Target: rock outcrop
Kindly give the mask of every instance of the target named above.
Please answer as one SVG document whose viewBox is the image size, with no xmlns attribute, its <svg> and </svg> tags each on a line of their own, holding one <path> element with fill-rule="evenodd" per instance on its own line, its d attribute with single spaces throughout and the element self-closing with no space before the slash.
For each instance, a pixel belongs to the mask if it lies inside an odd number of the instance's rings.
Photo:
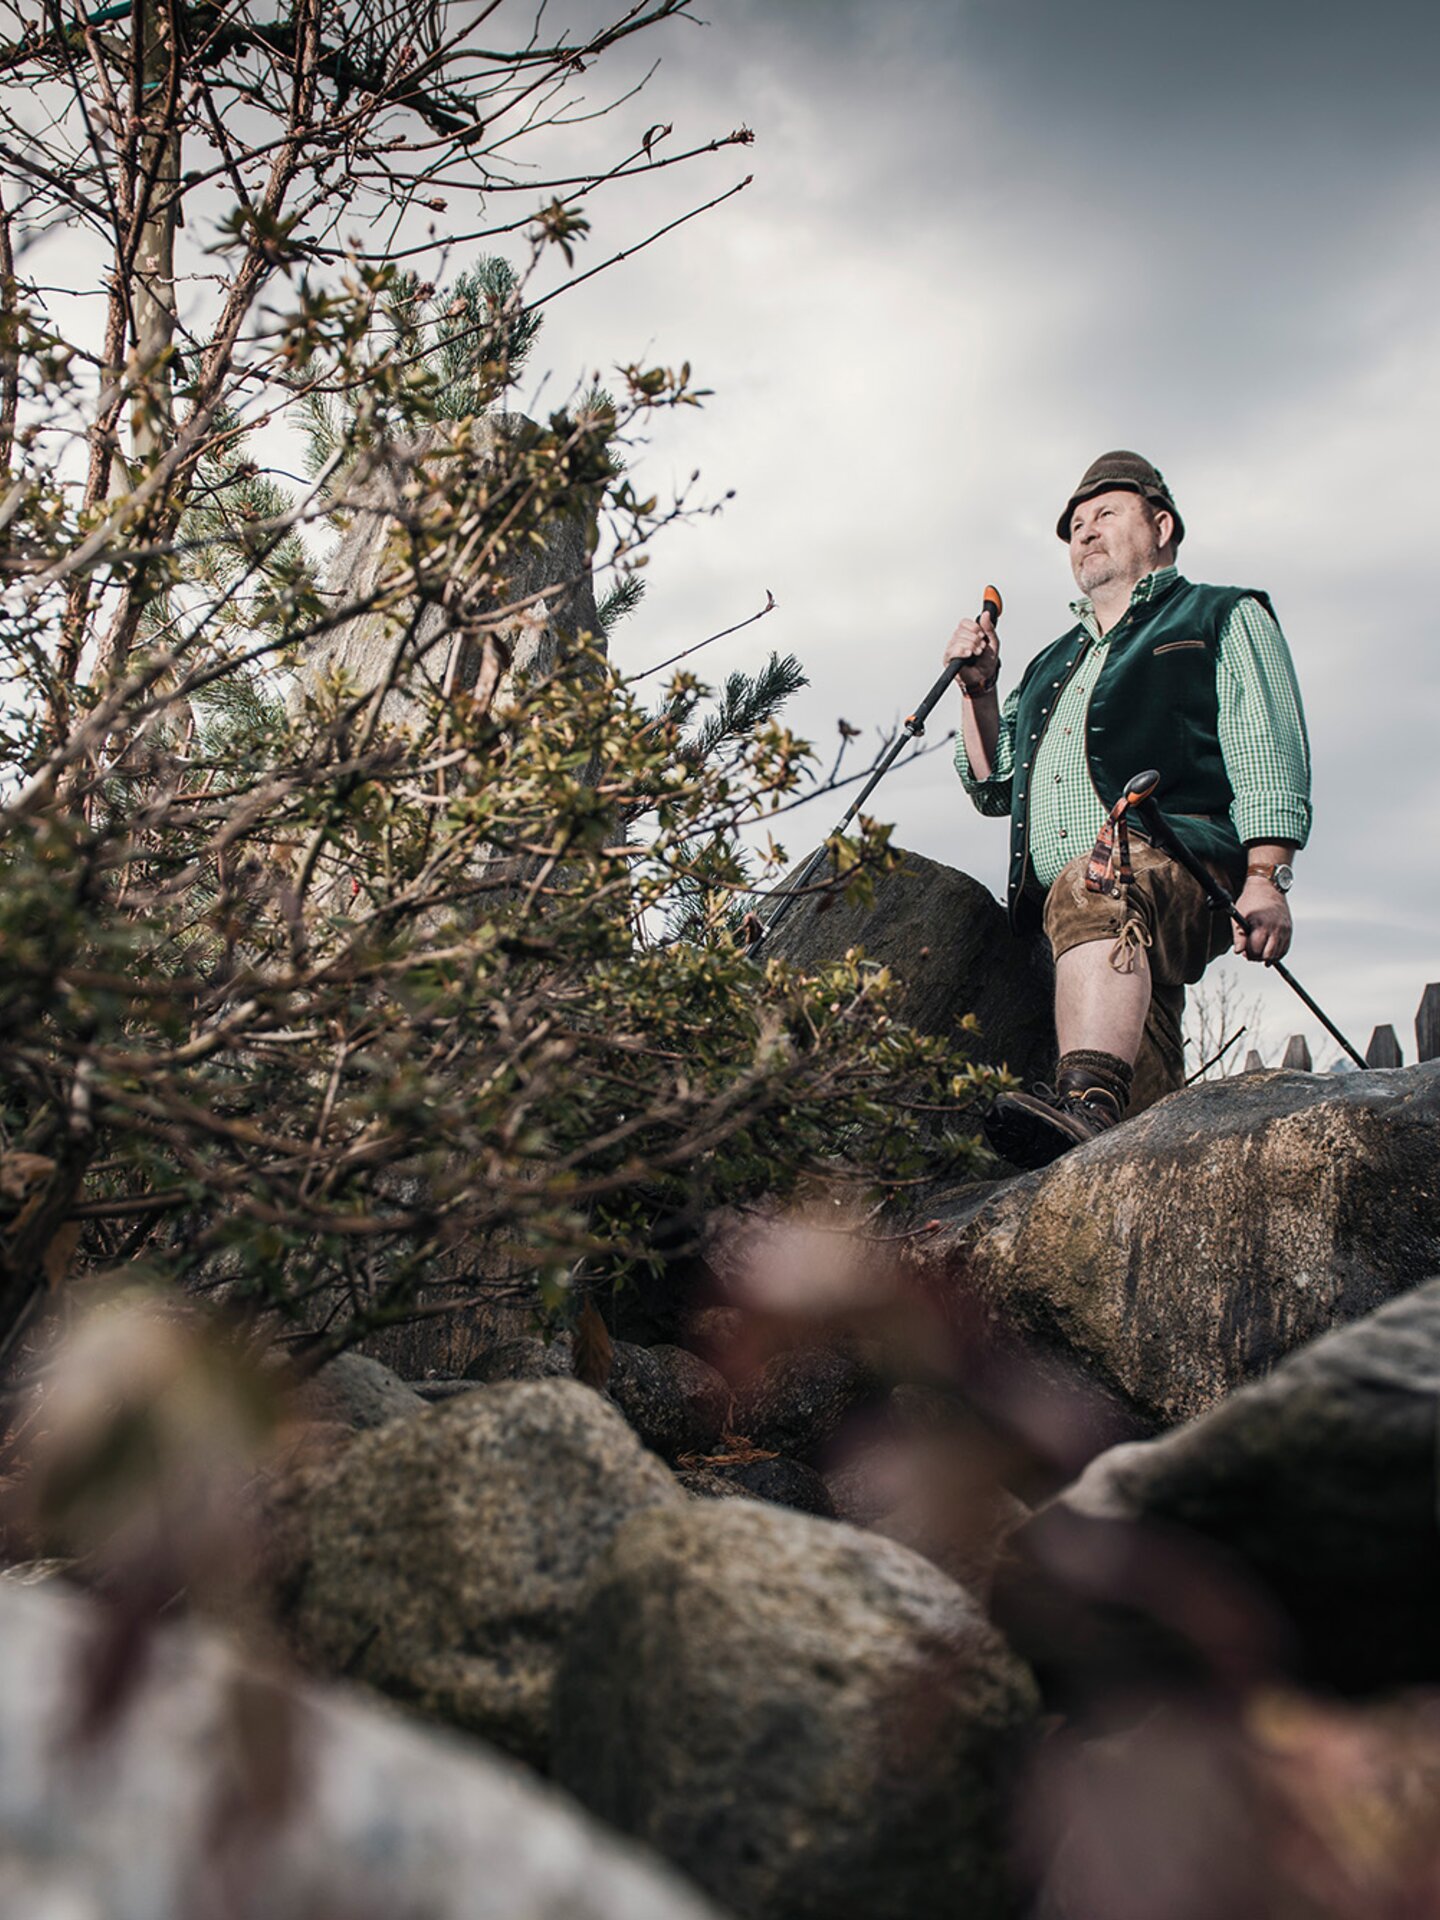
<svg viewBox="0 0 1440 1920">
<path fill-rule="evenodd" d="M 89 1601 L 0 1581 L 0 1911 L 10 1920 L 106 1915 L 107 1920 L 194 1920 L 223 1914 L 241 1920 L 519 1920 L 564 1914 L 566 1920 L 721 1920 L 719 1912 L 674 1874 L 603 1832 L 577 1808 L 473 1743 L 433 1734 L 345 1693 L 306 1686 L 245 1664 L 217 1641 L 183 1628 L 156 1634 L 132 1694 L 110 1721 L 84 1732 L 85 1688 L 110 1629 Z"/>
<path fill-rule="evenodd" d="M 1309 1340 L 1370 1311 L 1440 1268 L 1440 1061 L 1405 1070 L 1325 1076 L 1278 1072 L 1199 1084 L 1034 1175 L 1007 1183 L 951 1223 L 916 1239 L 913 1272 L 953 1322 L 1081 1380 L 1134 1435 L 1153 1432 L 1205 1412 Z"/>
<path fill-rule="evenodd" d="M 474 695 L 511 673 L 537 677 L 550 673 L 583 633 L 599 638 L 590 562 L 594 525 L 578 513 L 545 515 L 540 538 L 514 537 L 502 559 L 491 559 L 489 577 L 476 584 L 458 621 L 437 604 L 422 609 L 402 674 L 394 675 L 392 661 L 405 620 L 400 614 L 364 613 L 346 622 L 306 664 L 308 676 L 340 669 L 363 691 L 386 687 L 381 713 L 386 721 L 403 725 L 418 716 L 421 696 Z M 418 510 L 406 493 L 444 491 L 459 463 L 483 473 L 504 468 L 540 438 L 542 429 L 520 414 L 496 414 L 470 423 L 467 443 L 442 445 L 435 434 L 413 445 L 396 445 L 343 484 L 343 501 L 350 522 L 327 569 L 327 589 L 343 604 L 363 604 L 395 561 L 401 516 Z M 478 618 L 516 608 L 488 637 L 475 629 Z"/>
<path fill-rule="evenodd" d="M 1112 1671 L 1161 1662 L 1194 1668 L 1213 1648 L 1178 1644 L 1185 1621 L 1205 1618 L 1207 1588 L 1232 1623 L 1248 1612 L 1257 1653 L 1279 1659 L 1326 1688 L 1366 1689 L 1440 1683 L 1440 1555 L 1437 1409 L 1440 1405 L 1440 1279 L 1289 1357 L 1265 1380 L 1235 1393 L 1213 1412 L 1158 1440 L 1116 1448 L 1096 1459 L 1075 1486 L 1013 1534 L 996 1604 L 1009 1630 L 1059 1675 L 1090 1690 Z"/>
<path fill-rule="evenodd" d="M 567 1641 L 553 1701 L 555 1777 L 610 1823 L 650 1843 L 739 1913 L 757 1920 L 911 1920 L 918 1915 L 957 1912 L 982 1920 L 1012 1911 L 1005 1869 L 1007 1784 L 1035 1728 L 1033 1685 L 963 1591 L 916 1554 L 853 1529 L 735 1499 L 639 1515 L 616 1534 Z"/>
<path fill-rule="evenodd" d="M 600 1395 L 576 1382 L 556 1379 L 489 1386 L 429 1409 L 410 1421 L 359 1436 L 337 1461 L 298 1477 L 276 1500 L 275 1525 L 283 1562 L 281 1594 L 286 1628 L 303 1659 L 323 1671 L 362 1679 L 436 1718 L 484 1735 L 509 1752 L 542 1765 L 546 1756 L 550 1690 L 560 1641 L 574 1614 L 591 1564 L 626 1518 L 648 1507 L 689 1504 L 679 1486 Z"/>
<path fill-rule="evenodd" d="M 539 456 L 548 431 L 522 414 L 497 412 L 368 451 L 334 483 L 335 503 L 347 524 L 326 569 L 326 592 L 338 610 L 381 600 L 383 607 L 342 620 L 302 661 L 293 701 L 337 673 L 361 694 L 381 693 L 380 718 L 389 727 L 414 729 L 460 702 L 486 704 L 522 683 L 591 673 L 595 648 L 604 651 L 590 567 L 595 540 L 595 488 L 575 489 L 571 511 L 546 510 L 540 473 L 552 475 L 558 497 L 561 466 Z M 503 1303 L 526 1263 L 492 1241 L 447 1246 L 416 1290 L 417 1302 L 430 1307 L 456 1296 L 457 1274 L 467 1295 L 483 1294 L 477 1275 L 492 1282 L 494 1301 L 381 1329 L 367 1340 L 368 1350 L 406 1379 L 460 1372 L 490 1344 L 525 1330 L 529 1313 Z M 450 525 L 452 504 L 467 486 L 480 496 L 509 492 L 509 509 L 492 509 L 506 536 L 465 549 L 474 556 L 422 602 L 388 603 L 384 582 L 406 571 L 413 557 L 407 527 Z M 509 859 L 503 871 L 518 880 L 532 863 Z M 348 904 L 349 875 L 335 877 Z"/>
</svg>

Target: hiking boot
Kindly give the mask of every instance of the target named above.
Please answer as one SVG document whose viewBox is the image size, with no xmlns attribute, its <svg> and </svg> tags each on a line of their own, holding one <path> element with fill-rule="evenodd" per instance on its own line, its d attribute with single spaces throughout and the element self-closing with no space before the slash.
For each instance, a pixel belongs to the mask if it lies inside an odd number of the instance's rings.
<svg viewBox="0 0 1440 1920">
<path fill-rule="evenodd" d="M 1043 1087 L 1033 1093 L 1011 1092 L 999 1094 L 986 1115 L 983 1124 L 987 1141 L 997 1155 L 1021 1169 L 1034 1170 L 1047 1165 L 1075 1146 L 1081 1145 L 1118 1124 L 1124 1116 L 1120 1099 L 1094 1075 L 1073 1067 L 1060 1073 L 1054 1093 Z"/>
</svg>

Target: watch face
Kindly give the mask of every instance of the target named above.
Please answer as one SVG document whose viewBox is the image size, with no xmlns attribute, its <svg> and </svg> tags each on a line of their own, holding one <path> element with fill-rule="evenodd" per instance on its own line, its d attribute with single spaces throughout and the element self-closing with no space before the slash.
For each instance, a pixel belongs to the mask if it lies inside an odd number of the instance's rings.
<svg viewBox="0 0 1440 1920">
<path fill-rule="evenodd" d="M 1289 864 L 1281 863 L 1275 867 L 1273 875 L 1273 883 L 1283 893 L 1288 892 L 1293 884 L 1294 876 L 1293 868 Z"/>
</svg>

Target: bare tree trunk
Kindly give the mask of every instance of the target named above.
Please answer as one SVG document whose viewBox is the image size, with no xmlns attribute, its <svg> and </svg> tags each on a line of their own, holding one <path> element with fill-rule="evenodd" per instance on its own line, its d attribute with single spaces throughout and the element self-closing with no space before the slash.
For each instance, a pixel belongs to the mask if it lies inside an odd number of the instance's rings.
<svg viewBox="0 0 1440 1920">
<path fill-rule="evenodd" d="M 167 448 L 173 432 L 171 352 L 176 324 L 175 283 L 175 234 L 178 215 L 181 145 L 174 123 L 179 68 L 175 20 L 161 0 L 134 0 L 135 67 L 139 77 L 137 115 L 146 130 L 139 143 L 136 195 L 137 230 L 133 271 L 135 356 L 139 384 L 131 412 L 132 452 L 137 473 L 150 465 Z"/>
</svg>

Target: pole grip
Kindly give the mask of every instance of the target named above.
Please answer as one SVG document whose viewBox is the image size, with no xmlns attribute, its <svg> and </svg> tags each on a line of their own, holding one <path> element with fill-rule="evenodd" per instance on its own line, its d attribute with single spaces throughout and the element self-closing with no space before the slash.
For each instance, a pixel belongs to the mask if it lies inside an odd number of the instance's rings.
<svg viewBox="0 0 1440 1920">
<path fill-rule="evenodd" d="M 922 702 L 904 721 L 904 728 L 911 738 L 920 738 L 924 733 L 926 719 L 960 671 L 962 661 L 955 660 L 946 663 L 944 670 Z M 978 618 L 983 618 L 987 612 L 991 615 L 992 625 L 996 624 L 1003 611 L 1003 600 L 997 588 L 987 584 L 982 597 L 982 606 Z"/>
</svg>

